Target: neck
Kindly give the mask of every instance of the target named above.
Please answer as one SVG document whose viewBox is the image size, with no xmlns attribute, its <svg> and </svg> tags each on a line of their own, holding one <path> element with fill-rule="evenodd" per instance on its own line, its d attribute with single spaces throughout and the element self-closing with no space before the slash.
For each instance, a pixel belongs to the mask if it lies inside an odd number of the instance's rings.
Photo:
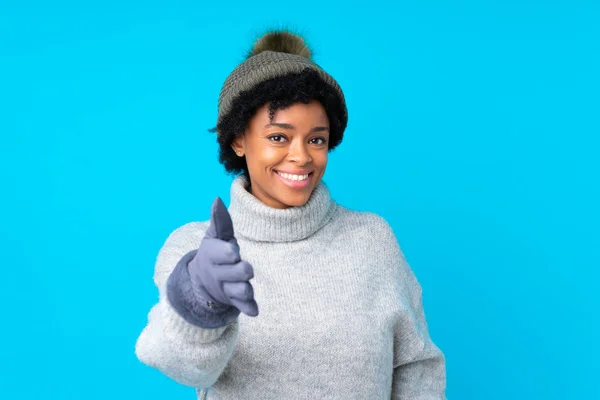
<svg viewBox="0 0 600 400">
<path fill-rule="evenodd" d="M 332 216 L 336 206 L 325 183 L 321 181 L 315 188 L 306 204 L 301 206 L 282 209 L 271 207 L 263 203 L 249 192 L 250 188 L 250 183 L 247 177 L 240 175 L 231 184 L 231 201 L 229 209 L 232 219 L 236 236 L 244 237 L 251 240 L 273 242 L 287 242 L 305 239 L 314 233 L 327 223 Z"/>
</svg>

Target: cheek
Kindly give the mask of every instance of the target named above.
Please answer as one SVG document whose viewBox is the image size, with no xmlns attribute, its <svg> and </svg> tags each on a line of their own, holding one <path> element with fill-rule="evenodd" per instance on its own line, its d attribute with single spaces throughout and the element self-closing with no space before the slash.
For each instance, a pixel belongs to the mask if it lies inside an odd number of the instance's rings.
<svg viewBox="0 0 600 400">
<path fill-rule="evenodd" d="M 323 166 L 327 164 L 328 160 L 328 151 L 324 150 L 325 151 L 320 151 L 316 153 L 313 157 L 313 161 L 315 165 Z"/>
<path fill-rule="evenodd" d="M 266 147 L 262 148 L 254 148 L 249 151 L 247 158 L 247 163 L 254 166 L 258 168 L 271 166 L 280 163 L 283 158 L 285 158 L 286 152 L 281 149 L 270 147 Z"/>
</svg>

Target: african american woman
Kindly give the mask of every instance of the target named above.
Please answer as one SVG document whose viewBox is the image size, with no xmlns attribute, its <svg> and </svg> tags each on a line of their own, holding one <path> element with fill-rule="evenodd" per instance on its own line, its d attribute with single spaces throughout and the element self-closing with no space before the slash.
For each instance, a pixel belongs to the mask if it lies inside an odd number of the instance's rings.
<svg viewBox="0 0 600 400">
<path fill-rule="evenodd" d="M 220 161 L 227 172 L 233 174 L 229 209 L 217 196 L 208 221 L 187 223 L 171 233 L 158 254 L 153 278 L 160 295 L 136 344 L 137 358 L 180 383 L 195 388 L 199 399 L 243 400 L 294 399 L 376 399 L 445 400 L 446 380 L 445 357 L 430 337 L 423 307 L 421 286 L 406 260 L 390 225 L 376 213 L 354 211 L 336 203 L 323 179 L 330 152 L 341 143 L 348 118 L 345 97 L 338 83 L 311 59 L 311 52 L 302 37 L 289 31 L 270 31 L 257 39 L 245 60 L 228 75 L 219 96 L 216 132 Z"/>
</svg>

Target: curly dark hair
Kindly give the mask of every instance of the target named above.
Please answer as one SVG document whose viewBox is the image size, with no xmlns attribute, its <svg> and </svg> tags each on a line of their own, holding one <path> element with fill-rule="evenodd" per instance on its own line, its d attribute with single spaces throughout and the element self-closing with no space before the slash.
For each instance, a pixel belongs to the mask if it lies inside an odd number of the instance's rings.
<svg viewBox="0 0 600 400">
<path fill-rule="evenodd" d="M 242 173 L 249 176 L 245 157 L 238 157 L 231 146 L 235 137 L 244 134 L 248 122 L 258 109 L 269 102 L 269 117 L 272 121 L 276 110 L 283 109 L 297 102 L 308 103 L 312 100 L 318 100 L 325 109 L 330 125 L 330 133 L 328 151 L 332 150 L 341 143 L 347 123 L 347 115 L 344 102 L 332 87 L 327 84 L 315 70 L 308 68 L 299 73 L 293 73 L 264 81 L 247 91 L 242 91 L 238 97 L 233 101 L 231 111 L 223 117 L 216 127 L 209 130 L 211 132 L 218 132 L 217 139 L 219 146 L 219 162 L 224 165 L 226 171 L 231 174 L 238 174 Z"/>
</svg>

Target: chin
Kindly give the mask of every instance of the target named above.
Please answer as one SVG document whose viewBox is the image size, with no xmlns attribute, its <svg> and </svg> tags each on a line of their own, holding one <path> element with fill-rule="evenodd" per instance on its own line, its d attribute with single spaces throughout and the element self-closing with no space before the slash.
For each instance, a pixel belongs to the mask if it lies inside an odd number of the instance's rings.
<svg viewBox="0 0 600 400">
<path fill-rule="evenodd" d="M 290 207 L 299 207 L 305 205 L 308 201 L 310 197 L 311 192 L 306 195 L 304 194 L 300 195 L 300 194 L 293 196 L 288 195 L 284 195 L 278 198 L 279 201 L 284 204 Z"/>
<path fill-rule="evenodd" d="M 299 207 L 304 205 L 307 203 L 308 199 L 300 201 L 288 201 L 284 203 L 290 207 Z"/>
</svg>

